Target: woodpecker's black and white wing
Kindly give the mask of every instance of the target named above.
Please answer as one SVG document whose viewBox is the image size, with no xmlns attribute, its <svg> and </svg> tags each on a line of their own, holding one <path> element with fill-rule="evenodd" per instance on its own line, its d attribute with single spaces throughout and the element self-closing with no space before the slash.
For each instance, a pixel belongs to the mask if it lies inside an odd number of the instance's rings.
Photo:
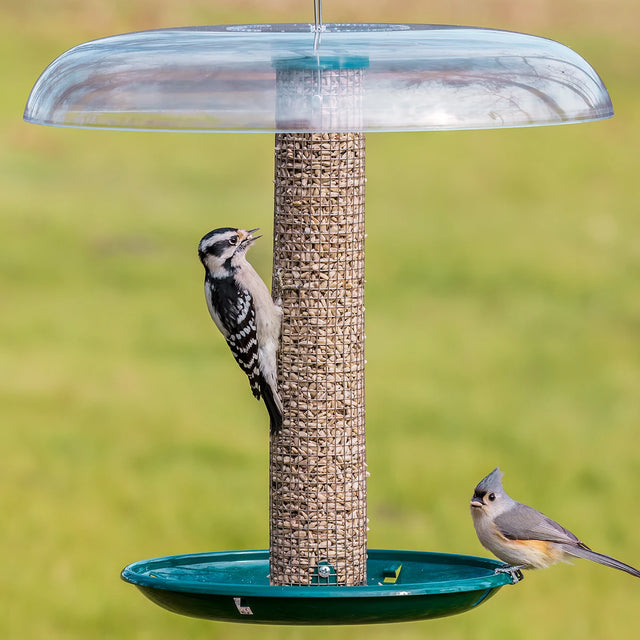
<svg viewBox="0 0 640 640">
<path fill-rule="evenodd" d="M 259 381 L 260 373 L 258 361 L 258 351 L 257 328 L 255 313 L 252 297 L 248 290 L 243 290 L 237 287 L 232 279 L 217 279 L 207 278 L 205 282 L 206 294 L 209 310 L 214 321 L 225 338 L 238 364 L 249 378 L 253 395 L 260 400 L 261 392 Z"/>
<path fill-rule="evenodd" d="M 225 338 L 236 361 L 248 377 L 252 393 L 256 399 L 263 399 L 270 416 L 271 432 L 277 432 L 282 424 L 281 405 L 279 399 L 261 371 L 255 306 L 252 296 L 248 289 L 238 287 L 232 278 L 215 279 L 208 276 L 205 280 L 205 291 L 208 307 L 212 318 Z"/>
</svg>

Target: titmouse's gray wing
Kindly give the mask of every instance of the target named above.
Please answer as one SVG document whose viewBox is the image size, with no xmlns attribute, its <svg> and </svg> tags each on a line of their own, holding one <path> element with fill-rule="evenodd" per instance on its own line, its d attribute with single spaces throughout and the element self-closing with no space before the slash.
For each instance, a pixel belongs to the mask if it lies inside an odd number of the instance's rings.
<svg viewBox="0 0 640 640">
<path fill-rule="evenodd" d="M 512 508 L 495 518 L 495 524 L 505 537 L 516 540 L 541 540 L 559 543 L 581 544 L 579 540 L 574 534 L 532 507 L 516 502 Z"/>
<path fill-rule="evenodd" d="M 557 543 L 564 552 L 572 556 L 587 559 L 614 568 L 621 570 L 640 578 L 640 570 L 624 563 L 609 556 L 592 551 L 588 546 L 583 543 L 572 533 L 540 512 L 526 505 L 516 502 L 510 509 L 497 517 L 494 521 L 500 532 L 507 538 L 517 540 L 542 540 Z"/>
</svg>

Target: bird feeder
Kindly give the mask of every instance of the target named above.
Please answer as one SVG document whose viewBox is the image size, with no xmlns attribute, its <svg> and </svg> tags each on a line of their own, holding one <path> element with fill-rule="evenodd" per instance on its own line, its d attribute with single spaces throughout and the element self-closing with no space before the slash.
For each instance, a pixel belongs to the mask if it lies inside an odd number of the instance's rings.
<svg viewBox="0 0 640 640">
<path fill-rule="evenodd" d="M 270 437 L 270 550 L 181 555 L 142 561 L 127 566 L 121 575 L 159 605 L 178 613 L 218 620 L 284 624 L 342 624 L 414 620 L 454 614 L 476 607 L 503 585 L 518 581 L 495 560 L 457 555 L 367 548 L 364 346 L 365 132 L 428 131 L 564 124 L 612 117 L 611 99 L 599 77 L 584 59 L 560 43 L 519 33 L 454 26 L 403 24 L 322 24 L 318 1 L 314 24 L 228 25 L 155 30 L 114 36 L 76 46 L 52 62 L 34 86 L 25 109 L 25 120 L 38 124 L 107 129 L 275 133 L 273 293 L 284 305 L 277 380 L 284 407 L 283 429 Z"/>
</svg>

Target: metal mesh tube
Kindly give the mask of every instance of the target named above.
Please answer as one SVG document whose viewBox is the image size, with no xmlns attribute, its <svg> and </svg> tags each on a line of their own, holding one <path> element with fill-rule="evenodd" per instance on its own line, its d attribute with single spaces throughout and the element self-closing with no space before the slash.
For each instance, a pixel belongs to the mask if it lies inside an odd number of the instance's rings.
<svg viewBox="0 0 640 640">
<path fill-rule="evenodd" d="M 366 583 L 366 468 L 364 378 L 364 248 L 365 138 L 363 133 L 277 133 L 275 143 L 274 237 L 273 292 L 283 303 L 283 320 L 278 358 L 278 385 L 284 408 L 284 428 L 270 440 L 270 583 L 289 585 L 327 584 L 356 585 Z M 310 131 L 359 129 L 361 114 L 363 68 L 341 68 L 342 62 L 326 58 L 287 61 L 277 68 L 277 113 L 295 114 L 292 121 L 279 121 L 280 128 Z"/>
<path fill-rule="evenodd" d="M 364 133 L 333 133 L 329 134 L 280 134 L 276 135 L 274 259 L 274 293 L 282 299 L 284 313 L 279 354 L 279 388 L 284 407 L 284 428 L 270 443 L 270 575 L 272 584 L 363 584 L 366 580 L 366 471 L 364 381 Z M 324 563 L 327 576 L 317 569 Z"/>
</svg>

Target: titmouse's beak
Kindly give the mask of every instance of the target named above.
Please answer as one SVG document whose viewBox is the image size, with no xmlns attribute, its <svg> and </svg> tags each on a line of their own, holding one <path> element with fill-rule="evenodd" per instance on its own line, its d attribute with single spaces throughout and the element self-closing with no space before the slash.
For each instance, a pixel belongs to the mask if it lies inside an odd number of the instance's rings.
<svg viewBox="0 0 640 640">
<path fill-rule="evenodd" d="M 473 508 L 482 508 L 485 504 L 483 500 L 478 496 L 474 495 L 471 500 L 470 505 Z"/>
</svg>

